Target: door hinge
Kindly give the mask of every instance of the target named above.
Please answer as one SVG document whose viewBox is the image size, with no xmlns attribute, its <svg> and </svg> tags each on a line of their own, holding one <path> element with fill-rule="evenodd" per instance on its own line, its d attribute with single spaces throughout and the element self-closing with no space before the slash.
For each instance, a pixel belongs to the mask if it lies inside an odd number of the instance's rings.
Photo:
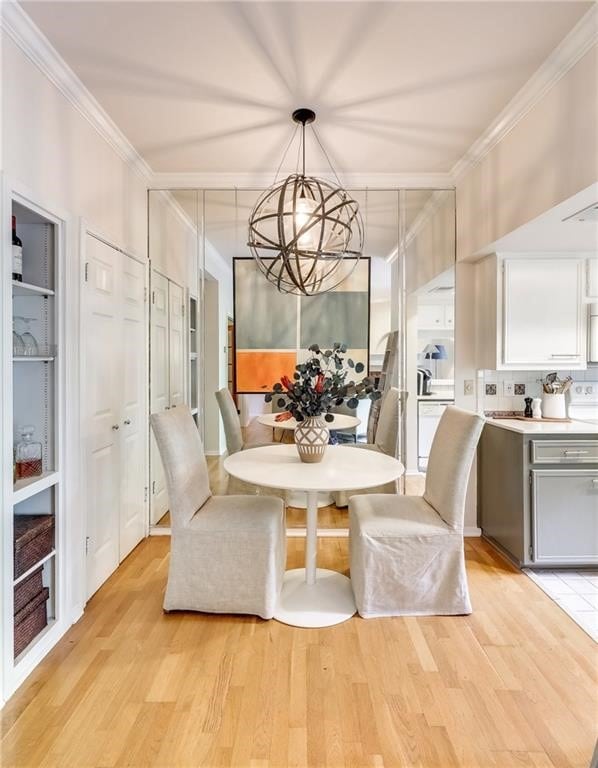
<svg viewBox="0 0 598 768">
<path fill-rule="evenodd" d="M 87 282 L 88 282 L 89 272 L 89 262 L 85 262 L 84 269 L 84 281 Z"/>
<path fill-rule="evenodd" d="M 89 553 L 90 537 L 88 536 L 86 537 L 85 546 L 85 551 L 86 555 Z"/>
<path fill-rule="evenodd" d="M 155 291 L 152 291 L 152 304 L 155 304 Z"/>
<path fill-rule="evenodd" d="M 155 487 L 156 483 L 155 481 L 156 480 L 152 481 L 152 495 L 155 495 Z"/>
<path fill-rule="evenodd" d="M 144 502 L 147 502 L 148 500 L 148 487 L 144 487 Z"/>
<path fill-rule="evenodd" d="M 146 303 L 148 299 L 148 290 L 146 286 L 144 289 L 144 303 Z"/>
<path fill-rule="evenodd" d="M 533 559 L 533 547 L 531 544 L 528 549 L 528 555 L 530 559 Z"/>
<path fill-rule="evenodd" d="M 183 303 L 181 306 L 182 311 L 182 315 L 184 318 L 185 314 L 185 306 Z"/>
</svg>

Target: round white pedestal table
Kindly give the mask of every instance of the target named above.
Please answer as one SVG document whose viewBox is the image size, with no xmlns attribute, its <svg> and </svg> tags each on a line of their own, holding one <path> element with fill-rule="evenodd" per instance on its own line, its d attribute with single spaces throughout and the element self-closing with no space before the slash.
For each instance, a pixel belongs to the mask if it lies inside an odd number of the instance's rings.
<svg viewBox="0 0 598 768">
<path fill-rule="evenodd" d="M 304 492 L 307 496 L 305 568 L 287 571 L 274 618 L 289 625 L 305 627 L 325 627 L 340 623 L 350 618 L 356 611 L 350 580 L 341 573 L 317 568 L 317 500 L 319 492 L 360 490 L 386 484 L 398 478 L 404 471 L 403 464 L 394 458 L 378 452 L 361 450 L 350 446 L 328 446 L 322 462 L 315 464 L 302 463 L 294 445 L 271 445 L 240 451 L 226 458 L 224 468 L 230 474 L 245 482 L 267 487 Z"/>
<path fill-rule="evenodd" d="M 281 429 L 289 431 L 294 431 L 298 423 L 294 417 L 281 421 L 275 421 L 279 413 L 270 413 L 268 414 L 263 414 L 257 417 L 258 423 L 273 429 Z M 361 421 L 359 418 L 346 414 L 334 414 L 334 421 L 325 423 L 331 431 L 340 431 L 354 428 L 360 425 Z M 305 494 L 294 491 L 288 491 L 286 495 L 287 506 L 298 508 L 305 508 L 307 505 Z M 320 493 L 318 496 L 318 507 L 325 507 L 331 505 L 334 501 L 331 493 Z"/>
</svg>

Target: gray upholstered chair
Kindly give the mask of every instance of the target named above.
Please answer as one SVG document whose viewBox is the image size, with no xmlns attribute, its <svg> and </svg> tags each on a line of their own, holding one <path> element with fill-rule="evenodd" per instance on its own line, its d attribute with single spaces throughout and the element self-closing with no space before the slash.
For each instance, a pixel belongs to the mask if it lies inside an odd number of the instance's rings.
<svg viewBox="0 0 598 768">
<path fill-rule="evenodd" d="M 341 430 L 336 430 L 333 421 L 328 425 L 331 432 L 334 432 L 339 443 L 345 442 L 353 444 L 357 444 L 357 426 L 353 427 L 349 427 Z M 331 413 L 356 417 L 358 409 L 349 407 L 345 401 L 344 403 L 339 406 L 335 406 L 331 409 Z"/>
<path fill-rule="evenodd" d="M 383 396 L 376 431 L 374 443 L 357 443 L 355 447 L 368 450 L 378 451 L 391 456 L 396 456 L 398 443 L 399 416 L 400 394 L 398 388 L 390 387 Z M 381 493 L 396 494 L 398 490 L 397 480 L 380 487 L 349 492 L 341 491 L 334 494 L 335 503 L 337 507 L 344 507 L 348 506 L 350 496 L 362 494 Z"/>
<path fill-rule="evenodd" d="M 228 456 L 241 450 L 271 444 L 262 442 L 251 443 L 243 441 L 241 426 L 239 417 L 235 403 L 230 392 L 226 387 L 215 393 L 224 426 Z M 228 477 L 226 494 L 252 494 L 277 495 L 276 490 L 269 490 L 241 481 L 236 478 Z"/>
<path fill-rule="evenodd" d="M 265 619 L 272 617 L 280 594 L 285 569 L 286 545 L 283 502 L 278 498 L 256 496 L 212 496 L 209 485 L 208 471 L 199 432 L 187 407 L 151 415 L 151 423 L 163 463 L 170 503 L 171 529 L 171 547 L 169 573 L 163 610 L 191 610 L 215 613 L 237 613 L 257 615 Z"/>
<path fill-rule="evenodd" d="M 465 500 L 470 470 L 484 422 L 480 416 L 449 406 L 442 415 L 432 444 L 423 496 L 379 495 L 352 496 L 349 504 L 350 526 L 350 557 L 351 579 L 358 612 L 364 617 L 407 615 L 455 615 L 472 613 L 464 559 L 463 526 Z"/>
</svg>

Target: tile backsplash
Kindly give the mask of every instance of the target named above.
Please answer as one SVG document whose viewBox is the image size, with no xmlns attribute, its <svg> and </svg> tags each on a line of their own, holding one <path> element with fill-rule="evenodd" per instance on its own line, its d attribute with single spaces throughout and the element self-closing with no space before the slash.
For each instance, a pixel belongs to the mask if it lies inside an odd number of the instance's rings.
<svg viewBox="0 0 598 768">
<path fill-rule="evenodd" d="M 551 371 L 501 371 L 483 370 L 478 372 L 478 411 L 523 411 L 525 406 L 524 397 L 540 397 L 542 393 L 541 380 Z M 576 381 L 591 380 L 598 380 L 598 369 L 591 368 L 585 371 L 558 371 L 559 378 L 563 379 L 569 375 Z"/>
</svg>

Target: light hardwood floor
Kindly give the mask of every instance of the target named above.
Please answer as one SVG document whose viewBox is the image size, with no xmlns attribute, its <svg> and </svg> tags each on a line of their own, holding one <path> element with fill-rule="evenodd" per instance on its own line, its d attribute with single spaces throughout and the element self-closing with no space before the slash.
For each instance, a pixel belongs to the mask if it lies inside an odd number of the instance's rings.
<svg viewBox="0 0 598 768">
<path fill-rule="evenodd" d="M 598 714 L 597 672 L 598 648 L 548 597 L 481 540 L 465 540 L 474 613 L 471 617 L 403 618 L 365 621 L 357 617 L 334 628 L 307 631 L 249 617 L 162 613 L 161 606 L 168 565 L 169 537 L 144 540 L 89 603 L 82 618 L 0 713 L 0 765 L 33 768 L 110 768 L 114 766 L 208 768 L 235 766 L 242 768 L 324 767 L 503 768 L 518 766 L 587 768 L 592 750 Z M 348 573 L 348 539 L 328 538 L 319 540 L 319 564 Z M 321 527 L 346 527 L 346 511 L 330 507 L 318 511 Z M 226 480 L 220 459 L 208 459 L 213 492 L 223 492 Z M 303 539 L 288 539 L 288 568 L 302 565 Z M 287 520 L 290 526 L 304 526 L 304 510 L 288 509 Z"/>
<path fill-rule="evenodd" d="M 472 768 L 522 767 L 587 768 L 596 734 L 597 710 L 597 645 L 524 575 L 514 570 L 484 541 L 467 539 L 466 553 L 474 610 L 472 616 L 361 620 L 358 616 L 336 627 L 311 631 L 248 617 L 162 613 L 161 605 L 168 567 L 169 537 L 154 537 L 143 541 L 92 599 L 82 617 L 1 712 L 1 766 L 104 768 L 115 766 L 208 768 L 239 766 L 251 768 L 365 766 L 376 768 L 465 766 Z M 320 564 L 348 572 L 348 539 L 330 538 L 319 540 Z M 304 539 L 288 539 L 288 566 L 301 565 Z"/>
</svg>

